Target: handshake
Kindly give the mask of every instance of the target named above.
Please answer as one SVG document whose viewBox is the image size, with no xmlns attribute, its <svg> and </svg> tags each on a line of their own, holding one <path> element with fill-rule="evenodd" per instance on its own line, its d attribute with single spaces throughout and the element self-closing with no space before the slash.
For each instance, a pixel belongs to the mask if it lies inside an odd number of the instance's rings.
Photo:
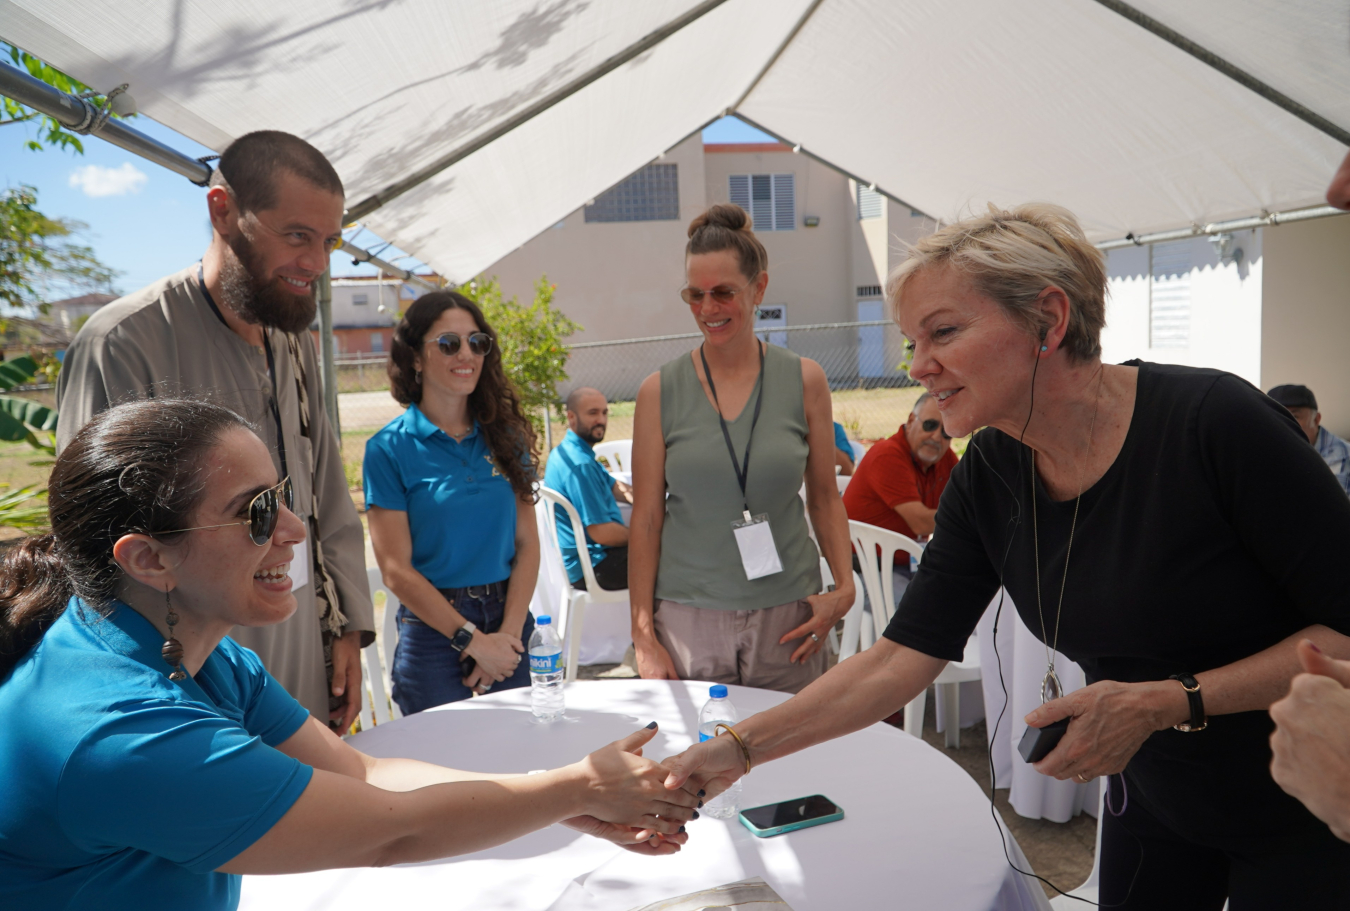
<svg viewBox="0 0 1350 911">
<path fill-rule="evenodd" d="M 657 733 L 657 722 L 590 754 L 562 771 L 578 790 L 583 813 L 562 820 L 563 825 L 645 855 L 675 854 L 687 840 L 686 822 L 697 818 L 705 802 L 722 793 L 746 771 L 742 752 L 732 737 L 721 737 L 695 744 L 683 752 L 659 762 L 643 757 L 643 749 Z"/>
</svg>

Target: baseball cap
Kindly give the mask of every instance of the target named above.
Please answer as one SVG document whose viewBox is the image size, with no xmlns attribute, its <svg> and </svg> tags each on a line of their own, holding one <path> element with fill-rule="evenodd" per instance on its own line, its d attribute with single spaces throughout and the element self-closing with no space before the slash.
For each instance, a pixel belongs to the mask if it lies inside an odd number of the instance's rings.
<svg viewBox="0 0 1350 911">
<path fill-rule="evenodd" d="M 1307 386 L 1295 384 L 1286 384 L 1274 387 L 1267 393 L 1269 397 L 1286 408 L 1308 408 L 1314 411 L 1318 410 L 1317 402 L 1313 393 Z"/>
</svg>

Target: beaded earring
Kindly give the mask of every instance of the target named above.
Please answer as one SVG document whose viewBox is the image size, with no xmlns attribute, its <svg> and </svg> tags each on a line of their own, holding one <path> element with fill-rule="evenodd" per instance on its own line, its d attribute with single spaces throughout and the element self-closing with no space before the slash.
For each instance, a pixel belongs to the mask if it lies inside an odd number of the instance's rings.
<svg viewBox="0 0 1350 911">
<path fill-rule="evenodd" d="M 170 599 L 170 591 L 167 587 L 165 591 L 167 609 L 166 622 L 169 629 L 169 634 L 161 649 L 162 657 L 173 670 L 168 677 L 172 681 L 181 681 L 187 678 L 187 673 L 181 668 L 181 663 L 184 652 L 183 646 L 173 635 L 174 626 L 179 622 L 179 616 L 173 608 Z"/>
</svg>

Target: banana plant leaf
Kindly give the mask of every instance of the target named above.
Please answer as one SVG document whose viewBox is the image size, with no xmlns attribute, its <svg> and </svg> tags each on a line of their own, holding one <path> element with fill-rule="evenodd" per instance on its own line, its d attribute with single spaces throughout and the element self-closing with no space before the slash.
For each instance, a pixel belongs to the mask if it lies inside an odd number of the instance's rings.
<svg viewBox="0 0 1350 911">
<path fill-rule="evenodd" d="M 31 431 L 55 431 L 58 415 L 56 410 L 27 399 L 11 396 L 0 395 L 0 440 L 11 441 L 28 440 Z"/>
<path fill-rule="evenodd" d="M 0 391 L 7 391 L 19 386 L 33 383 L 38 370 L 38 366 L 34 359 L 26 355 L 9 360 L 0 362 Z"/>
</svg>

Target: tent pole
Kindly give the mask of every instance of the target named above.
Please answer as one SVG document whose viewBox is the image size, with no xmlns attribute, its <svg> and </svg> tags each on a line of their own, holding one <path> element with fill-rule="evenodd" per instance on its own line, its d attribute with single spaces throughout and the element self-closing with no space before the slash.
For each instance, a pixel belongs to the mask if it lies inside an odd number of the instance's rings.
<svg viewBox="0 0 1350 911">
<path fill-rule="evenodd" d="M 748 86 L 729 108 L 734 113 L 760 83 L 801 30 L 823 2 L 823 0 L 813 0 L 808 7 L 763 67 Z"/>
<path fill-rule="evenodd" d="M 341 440 L 340 414 L 338 409 L 337 388 L 332 310 L 331 272 L 327 269 L 316 282 L 317 299 L 320 328 L 319 334 L 321 359 L 321 374 L 325 409 L 336 436 Z"/>
<path fill-rule="evenodd" d="M 1344 145 L 1350 146 L 1350 132 L 1308 108 L 1242 69 L 1132 6 L 1120 0 L 1095 0 L 1100 4 L 1192 56 Z"/>
<path fill-rule="evenodd" d="M 213 171 L 210 165 L 186 155 L 117 120 L 109 119 L 99 127 L 96 123 L 98 110 L 83 98 L 62 92 L 8 64 L 0 64 L 0 94 L 51 117 L 60 123 L 78 132 L 84 131 L 185 177 L 198 186 L 206 186 Z M 438 290 L 437 286 L 407 270 L 402 269 L 349 244 L 343 244 L 342 249 L 358 261 L 367 262 L 428 290 Z"/>
<path fill-rule="evenodd" d="M 758 123 L 742 113 L 733 111 L 727 111 L 748 125 L 769 135 L 778 141 L 791 147 L 794 152 L 802 154 L 838 172 L 860 184 L 901 205 L 905 206 L 927 218 L 941 224 L 941 220 L 927 214 L 910 203 L 828 160 L 806 149 L 799 143 L 795 143 L 770 129 Z"/>
<path fill-rule="evenodd" d="M 349 221 L 357 221 L 394 199 L 419 185 L 546 111 L 616 69 L 632 60 L 724 3 L 727 0 L 705 0 L 684 13 L 555 91 L 518 112 L 497 126 L 405 178 L 390 185 L 352 206 L 345 217 Z"/>
<path fill-rule="evenodd" d="M 1208 236 L 1263 227 L 1271 227 L 1294 222 L 1348 214 L 1344 211 L 1328 205 L 1265 214 L 1202 225 L 1193 225 L 1187 228 L 1156 232 L 1137 236 L 1132 234 L 1124 238 L 1103 242 L 1096 245 L 1102 251 L 1185 239 L 1201 236 Z"/>
</svg>

